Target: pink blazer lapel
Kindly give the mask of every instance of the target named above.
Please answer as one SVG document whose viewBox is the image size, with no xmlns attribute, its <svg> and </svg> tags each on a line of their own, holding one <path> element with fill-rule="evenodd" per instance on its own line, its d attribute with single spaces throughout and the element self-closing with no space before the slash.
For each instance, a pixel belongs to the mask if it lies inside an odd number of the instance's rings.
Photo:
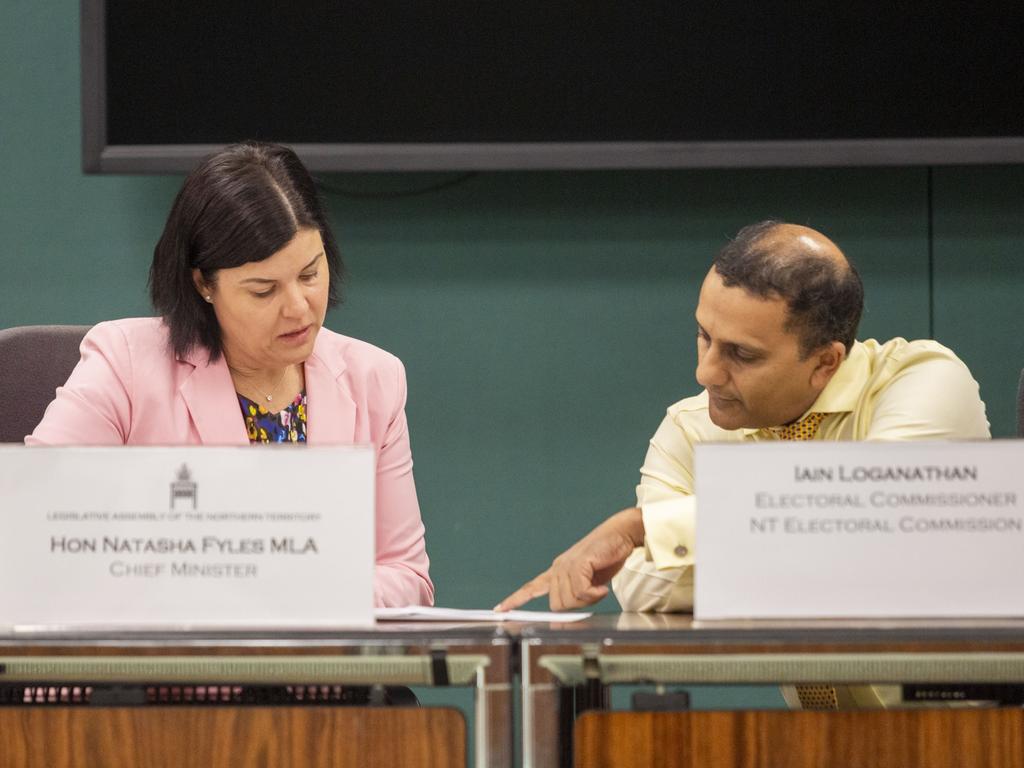
<svg viewBox="0 0 1024 768">
<path fill-rule="evenodd" d="M 307 439 L 310 444 L 326 445 L 347 444 L 354 442 L 356 422 L 356 406 L 341 377 L 346 367 L 341 355 L 321 356 L 322 346 L 318 340 L 313 352 L 306 361 L 304 367 L 305 383 L 308 402 L 307 421 Z"/>
<path fill-rule="evenodd" d="M 223 355 L 214 363 L 208 364 L 205 350 L 194 350 L 184 361 L 196 367 L 180 386 L 180 391 L 200 438 L 201 445 L 249 445 L 241 412 L 227 365 Z"/>
</svg>

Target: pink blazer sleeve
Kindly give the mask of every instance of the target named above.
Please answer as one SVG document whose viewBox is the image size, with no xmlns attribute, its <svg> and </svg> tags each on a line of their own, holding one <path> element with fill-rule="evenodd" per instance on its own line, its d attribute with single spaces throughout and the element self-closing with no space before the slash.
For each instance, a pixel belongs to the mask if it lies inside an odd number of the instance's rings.
<svg viewBox="0 0 1024 768">
<path fill-rule="evenodd" d="M 395 363 L 395 406 L 378 447 L 377 481 L 376 556 L 375 605 L 380 606 L 433 605 L 434 589 L 428 574 L 429 563 L 424 540 L 424 527 L 421 519 L 412 470 L 413 465 L 405 410 L 406 396 L 406 380 L 404 368 L 398 358 L 392 358 Z"/>
<path fill-rule="evenodd" d="M 101 323 L 90 330 L 84 338 L 80 348 L 81 358 L 65 384 L 56 390 L 56 397 L 48 407 L 41 422 L 25 440 L 26 445 L 117 445 L 126 443 L 131 417 L 131 369 L 129 349 L 123 334 L 115 324 Z"/>
</svg>

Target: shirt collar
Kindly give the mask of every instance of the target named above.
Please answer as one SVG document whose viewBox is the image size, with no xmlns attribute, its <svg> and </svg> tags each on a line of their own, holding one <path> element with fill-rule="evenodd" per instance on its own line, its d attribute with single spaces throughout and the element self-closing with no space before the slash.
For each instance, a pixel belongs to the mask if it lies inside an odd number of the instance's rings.
<svg viewBox="0 0 1024 768">
<path fill-rule="evenodd" d="M 869 373 L 870 363 L 869 356 L 861 343 L 855 341 L 849 353 L 829 382 L 811 406 L 797 420 L 803 419 L 811 412 L 830 413 L 841 413 L 850 412 L 854 409 Z M 741 432 L 745 437 L 764 431 L 770 431 L 777 428 L 741 428 Z"/>
</svg>

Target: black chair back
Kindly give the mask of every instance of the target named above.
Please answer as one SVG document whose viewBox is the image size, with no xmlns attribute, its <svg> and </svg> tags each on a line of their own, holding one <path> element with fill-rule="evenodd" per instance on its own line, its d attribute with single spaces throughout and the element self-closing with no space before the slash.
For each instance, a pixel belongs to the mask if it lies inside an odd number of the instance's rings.
<svg viewBox="0 0 1024 768">
<path fill-rule="evenodd" d="M 79 345 L 90 326 L 78 325 L 50 325 L 46 326 L 23 326 L 0 330 L 0 392 L 4 392 L 6 405 L 0 409 L 0 442 L 22 442 L 41 420 L 48 404 L 54 399 L 56 388 L 64 384 L 79 360 Z"/>
</svg>

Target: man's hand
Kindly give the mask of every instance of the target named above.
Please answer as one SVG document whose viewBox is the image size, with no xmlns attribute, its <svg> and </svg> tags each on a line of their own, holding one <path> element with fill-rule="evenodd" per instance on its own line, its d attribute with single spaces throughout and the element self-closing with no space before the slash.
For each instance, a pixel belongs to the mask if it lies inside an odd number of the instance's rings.
<svg viewBox="0 0 1024 768">
<path fill-rule="evenodd" d="M 551 609 L 558 611 L 589 605 L 603 598 L 609 591 L 607 584 L 620 569 L 632 551 L 644 542 L 644 529 L 640 508 L 628 508 L 615 514 L 554 560 L 550 568 L 501 601 L 493 610 L 500 611 L 512 610 L 535 598 L 548 594 Z"/>
</svg>

